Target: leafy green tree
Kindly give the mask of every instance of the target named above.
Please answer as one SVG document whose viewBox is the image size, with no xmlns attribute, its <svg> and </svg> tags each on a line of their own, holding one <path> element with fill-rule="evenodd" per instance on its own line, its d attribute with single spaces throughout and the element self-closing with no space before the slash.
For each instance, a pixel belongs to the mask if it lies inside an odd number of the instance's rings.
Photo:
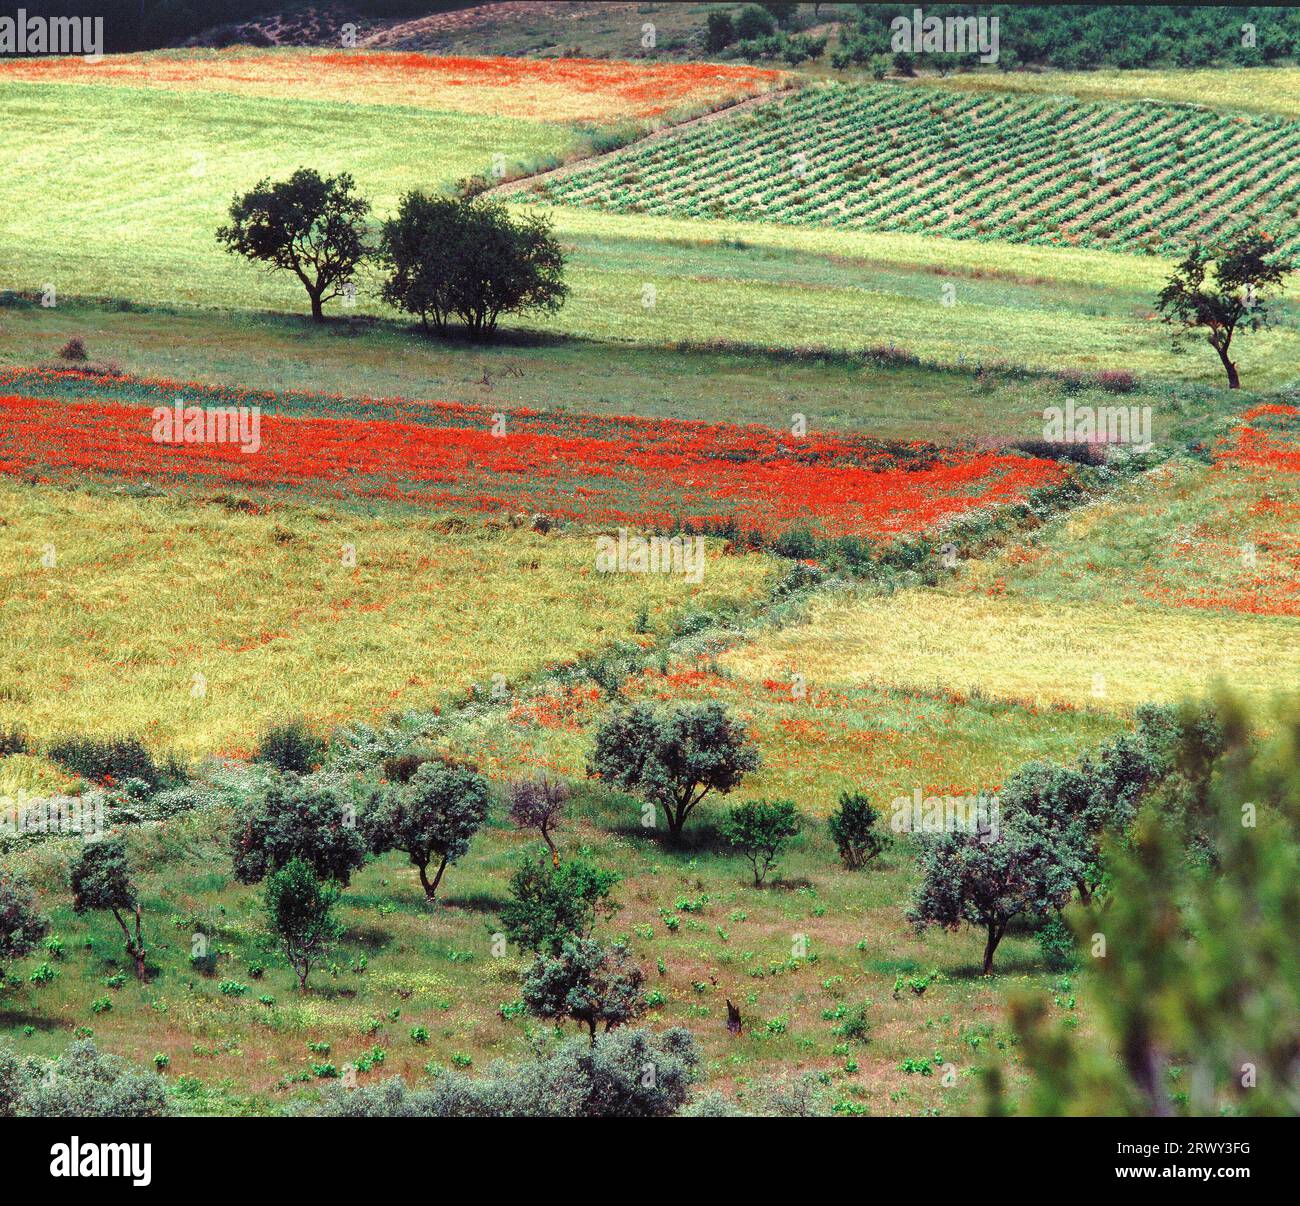
<svg viewBox="0 0 1300 1206">
<path fill-rule="evenodd" d="M 525 950 L 557 955 L 570 937 L 590 937 L 598 918 L 612 916 L 618 907 L 611 899 L 612 888 L 620 881 L 615 872 L 599 868 L 583 858 L 573 858 L 559 865 L 539 853 L 536 857 L 525 857 L 512 875 L 508 899 L 501 912 L 502 929 L 512 943 Z"/>
<path fill-rule="evenodd" d="M 521 997 L 526 1007 L 538 1017 L 550 1020 L 570 1018 L 588 1027 L 591 1043 L 595 1045 L 597 1026 L 601 1024 L 606 1032 L 637 1017 L 646 1007 L 643 995 L 644 974 L 623 944 L 607 946 L 587 938 L 570 938 L 565 941 L 558 956 L 539 954 L 523 982 Z"/>
<path fill-rule="evenodd" d="M 4 982 L 7 965 L 32 951 L 50 929 L 48 919 L 38 911 L 36 899 L 25 879 L 16 872 L 0 867 L 0 987 Z"/>
<path fill-rule="evenodd" d="M 845 865 L 852 871 L 866 867 L 892 843 L 889 834 L 879 827 L 882 815 L 864 794 L 843 792 L 840 796 L 838 806 L 828 819 L 829 832 Z"/>
<path fill-rule="evenodd" d="M 705 48 L 708 53 L 714 54 L 724 49 L 736 40 L 736 31 L 731 14 L 727 10 L 716 9 L 709 12 L 706 19 Z"/>
<path fill-rule="evenodd" d="M 364 240 L 365 219 L 370 209 L 369 203 L 355 193 L 354 177 L 347 173 L 325 178 L 312 169 L 300 168 L 285 182 L 259 181 L 252 191 L 234 198 L 229 209 L 230 224 L 220 227 L 215 236 L 228 252 L 265 264 L 271 272 L 288 271 L 298 278 L 309 295 L 313 320 L 324 321 L 323 304 L 342 295 L 344 287 L 369 253 Z"/>
<path fill-rule="evenodd" d="M 1300 895 L 1300 714 L 1283 713 L 1267 742 L 1255 736 L 1260 726 L 1239 703 L 1225 698 L 1216 709 L 1222 747 L 1210 773 L 1207 813 L 1171 814 L 1155 796 L 1146 799 L 1127 841 L 1109 840 L 1105 855 L 1112 878 L 1107 900 L 1066 911 L 1098 982 L 1095 1038 L 1059 1030 L 1037 998 L 1012 998 L 1011 1013 L 1020 1059 L 1032 1073 L 1022 1110 L 1045 1115 L 1171 1116 L 1293 1115 L 1300 1092 L 1300 1067 L 1296 1060 L 1296 1020 L 1300 1015 L 1300 948 L 1295 941 Z M 1197 709 L 1184 712 L 1177 761 L 1192 766 L 1204 757 Z M 1214 857 L 1206 861 L 1189 847 L 1207 819 Z M 1006 1113 L 1008 1103 L 1000 1075 L 991 1082 L 989 1110 Z"/>
<path fill-rule="evenodd" d="M 663 713 L 644 703 L 611 712 L 599 727 L 588 771 L 612 786 L 636 794 L 662 808 L 672 838 L 678 839 L 690 814 L 711 790 L 726 795 L 760 764 L 759 754 L 746 728 L 719 703 L 681 704 Z"/>
<path fill-rule="evenodd" d="M 994 954 L 1012 919 L 1023 916 L 1038 921 L 1060 910 L 1073 892 L 1074 880 L 1055 847 L 1045 836 L 1013 814 L 1004 817 L 995 837 L 992 829 L 979 833 L 953 832 L 922 840 L 918 862 L 920 879 L 907 917 L 918 933 L 933 925 L 955 930 L 965 923 L 982 929 L 986 937 L 982 967 L 983 975 L 991 974 Z"/>
<path fill-rule="evenodd" d="M 337 788 L 290 774 L 275 774 L 262 792 L 248 800 L 236 816 L 231 836 L 231 852 L 236 878 L 243 884 L 258 883 L 296 857 L 306 861 L 318 876 L 348 886 L 352 872 L 364 865 L 367 847 L 357 825 L 354 807 Z"/>
<path fill-rule="evenodd" d="M 427 899 L 433 901 L 446 868 L 460 859 L 468 851 L 472 839 L 487 818 L 492 795 L 486 779 L 473 769 L 436 759 L 423 762 L 405 784 L 391 784 L 363 815 L 362 825 L 372 852 L 379 854 L 391 850 L 403 851 L 416 868 Z M 437 860 L 437 870 L 430 881 L 428 867 Z"/>
<path fill-rule="evenodd" d="M 74 907 L 77 914 L 101 910 L 111 912 L 124 934 L 126 952 L 133 961 L 138 979 L 146 979 L 146 951 L 142 931 L 142 913 L 137 891 L 131 879 L 124 841 L 121 837 L 97 839 L 85 842 L 71 863 L 71 883 Z M 134 928 L 128 928 L 126 916 L 133 916 Z"/>
<path fill-rule="evenodd" d="M 1229 354 L 1234 335 L 1240 330 L 1257 331 L 1270 325 L 1269 291 L 1282 289 L 1284 278 L 1296 267 L 1291 261 L 1271 254 L 1276 250 L 1272 239 L 1262 231 L 1251 231 L 1218 248 L 1209 248 L 1196 243 L 1176 268 L 1156 301 L 1164 322 L 1175 327 L 1173 342 L 1177 348 L 1190 331 L 1201 330 L 1220 358 L 1231 389 L 1241 388 L 1238 367 Z"/>
<path fill-rule="evenodd" d="M 760 801 L 748 802 L 731 808 L 721 826 L 722 835 L 732 845 L 739 849 L 751 864 L 755 887 L 761 887 L 769 871 L 790 840 L 800 833 L 802 825 L 801 819 L 792 801 L 784 800 L 774 802 Z"/>
<path fill-rule="evenodd" d="M 771 13 L 764 7 L 754 4 L 748 4 L 741 9 L 735 20 L 736 35 L 742 40 L 751 40 L 773 35 L 776 30 L 776 23 Z"/>
<path fill-rule="evenodd" d="M 19 1059 L 8 1044 L 0 1043 L 0 1118 L 36 1117 L 77 1119 L 94 1118 L 126 1119 L 168 1117 L 173 1113 L 163 1080 L 154 1072 L 133 1070 L 118 1057 L 99 1053 L 92 1040 L 73 1041 L 56 1061 Z"/>
<path fill-rule="evenodd" d="M 564 255 L 547 219 L 539 213 L 513 214 L 500 202 L 482 199 L 436 198 L 413 192 L 402 199 L 397 215 L 384 225 L 379 254 L 389 273 L 382 291 L 387 302 L 419 317 L 426 330 L 431 319 L 436 330 L 445 331 L 451 316 L 459 317 L 473 338 L 491 337 L 501 316 L 534 308 L 551 312 L 561 307 L 570 292 L 563 281 Z"/>
<path fill-rule="evenodd" d="M 419 317 L 423 329 L 444 332 L 456 309 L 458 278 L 455 263 L 463 236 L 461 215 L 464 203 L 454 198 L 413 191 L 402 196 L 396 215 L 383 224 L 377 258 L 389 274 L 381 288 L 382 299 L 394 308 Z"/>
<path fill-rule="evenodd" d="M 324 961 L 344 929 L 331 912 L 341 893 L 337 884 L 317 877 L 309 863 L 299 858 L 294 858 L 282 868 L 270 874 L 265 885 L 265 910 L 270 929 L 298 979 L 300 990 L 305 993 L 310 970 Z"/>
</svg>

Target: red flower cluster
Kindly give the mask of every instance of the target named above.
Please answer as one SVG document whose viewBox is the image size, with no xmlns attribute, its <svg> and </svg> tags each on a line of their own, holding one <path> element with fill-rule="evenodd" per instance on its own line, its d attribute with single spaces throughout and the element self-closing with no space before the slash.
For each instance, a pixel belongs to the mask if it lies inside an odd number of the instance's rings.
<svg viewBox="0 0 1300 1206">
<path fill-rule="evenodd" d="M 154 441 L 152 408 L 81 393 L 63 399 L 14 394 L 0 396 L 0 473 L 54 479 L 73 473 L 264 490 L 287 489 L 331 497 L 372 497 L 419 505 L 482 511 L 537 511 L 567 521 L 642 528 L 716 530 L 732 525 L 768 536 L 802 526 L 828 536 L 853 534 L 885 540 L 922 532 L 972 510 L 1022 501 L 1030 491 L 1059 482 L 1067 470 L 1054 461 L 975 450 L 943 450 L 923 445 L 892 445 L 852 435 L 795 437 L 764 427 L 508 411 L 501 435 L 485 408 L 401 400 L 349 404 L 353 414 L 373 409 L 374 419 L 287 414 L 291 400 L 260 416 L 260 449 L 251 455 L 234 442 L 167 443 Z M 136 401 L 148 395 L 170 407 L 175 386 L 136 382 L 118 388 Z M 237 404 L 208 396 L 203 406 Z M 238 405 L 258 400 L 241 391 Z"/>
</svg>

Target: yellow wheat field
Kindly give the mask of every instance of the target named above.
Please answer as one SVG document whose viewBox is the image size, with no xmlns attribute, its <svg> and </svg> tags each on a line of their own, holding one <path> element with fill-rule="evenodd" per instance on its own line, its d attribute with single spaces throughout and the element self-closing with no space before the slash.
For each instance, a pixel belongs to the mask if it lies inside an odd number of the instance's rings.
<svg viewBox="0 0 1300 1206">
<path fill-rule="evenodd" d="M 60 491 L 3 480 L 0 488 L 0 724 L 22 724 L 37 743 L 65 733 L 137 732 L 150 746 L 192 754 L 248 751 L 267 720 L 299 711 L 318 724 L 370 719 L 491 688 L 496 674 L 508 684 L 542 667 L 592 653 L 618 639 L 632 639 L 643 603 L 651 626 L 663 624 L 676 609 L 751 599 L 763 591 L 773 567 L 766 557 L 723 557 L 720 543 L 710 542 L 702 583 L 693 586 L 680 575 L 596 573 L 593 539 L 406 516 L 374 518 L 307 508 L 251 514 L 210 503 Z M 355 566 L 344 565 L 344 545 L 355 548 Z"/>
<path fill-rule="evenodd" d="M 824 600 L 812 609 L 809 625 L 790 627 L 754 645 L 729 653 L 721 660 L 750 675 L 779 678 L 801 673 L 809 685 L 876 683 L 917 688 L 937 687 L 1044 704 L 1058 703 L 1126 711 L 1144 702 L 1170 702 L 1205 693 L 1218 681 L 1247 696 L 1263 700 L 1300 681 L 1300 622 L 1290 619 L 1149 609 L 910 590 L 891 595 Z"/>
</svg>

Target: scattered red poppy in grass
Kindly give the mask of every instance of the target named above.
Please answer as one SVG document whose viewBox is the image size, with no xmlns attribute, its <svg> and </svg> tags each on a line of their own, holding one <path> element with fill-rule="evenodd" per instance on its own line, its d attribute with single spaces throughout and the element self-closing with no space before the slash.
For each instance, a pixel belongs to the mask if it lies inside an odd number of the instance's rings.
<svg viewBox="0 0 1300 1206">
<path fill-rule="evenodd" d="M 880 543 L 922 533 L 977 510 L 1010 505 L 1063 480 L 1068 470 L 1055 461 L 975 450 L 940 450 L 917 445 L 891 446 L 854 436 L 791 436 L 773 429 L 702 423 L 505 413 L 504 435 L 494 434 L 492 417 L 483 409 L 443 403 L 387 402 L 387 413 L 408 413 L 424 421 L 260 414 L 260 447 L 252 456 L 237 442 L 158 443 L 154 438 L 154 408 L 96 399 L 66 400 L 13 394 L 0 397 L 0 473 L 51 480 L 86 474 L 170 483 L 303 492 L 331 498 L 367 497 L 423 506 L 490 512 L 538 512 L 569 522 L 668 530 L 743 531 L 772 536 L 801 527 L 825 536 L 857 535 Z M 159 412 L 172 404 L 172 395 L 158 387 Z"/>
</svg>

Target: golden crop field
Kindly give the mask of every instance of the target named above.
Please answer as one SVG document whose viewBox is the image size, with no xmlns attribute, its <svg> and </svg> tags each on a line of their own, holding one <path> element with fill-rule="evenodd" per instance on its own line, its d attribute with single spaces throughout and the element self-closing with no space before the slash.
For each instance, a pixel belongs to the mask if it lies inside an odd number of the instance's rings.
<svg viewBox="0 0 1300 1206">
<path fill-rule="evenodd" d="M 934 688 L 1034 703 L 1100 707 L 1126 713 L 1146 701 L 1172 703 L 1205 693 L 1218 680 L 1250 698 L 1268 699 L 1300 678 L 1300 622 L 1288 619 L 1124 607 L 1120 605 L 1040 600 L 1009 595 L 905 590 L 892 595 L 869 594 L 853 600 L 826 600 L 817 606 L 807 627 L 791 627 L 761 646 L 728 653 L 721 662 L 753 676 L 784 677 L 802 673 L 809 684 L 881 684 L 924 689 Z"/>
<path fill-rule="evenodd" d="M 6 600 L 0 647 L 0 722 L 21 723 L 40 741 L 72 731 L 92 734 L 137 733 L 153 746 L 190 755 L 249 752 L 261 727 L 274 718 L 299 713 L 324 726 L 468 697 L 475 684 L 485 693 L 499 674 L 508 685 L 552 663 L 580 658 L 617 639 L 632 639 L 640 606 L 658 623 L 675 610 L 732 601 L 743 606 L 760 595 L 773 569 L 767 559 L 724 557 L 712 546 L 698 587 L 678 575 L 597 574 L 593 539 L 484 528 L 458 519 L 377 517 L 284 506 L 259 515 L 191 498 L 125 498 L 28 486 L 5 480 L 0 482 L 0 592 Z M 346 545 L 354 549 L 355 567 L 344 563 Z"/>
</svg>

